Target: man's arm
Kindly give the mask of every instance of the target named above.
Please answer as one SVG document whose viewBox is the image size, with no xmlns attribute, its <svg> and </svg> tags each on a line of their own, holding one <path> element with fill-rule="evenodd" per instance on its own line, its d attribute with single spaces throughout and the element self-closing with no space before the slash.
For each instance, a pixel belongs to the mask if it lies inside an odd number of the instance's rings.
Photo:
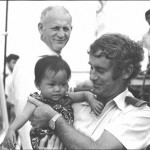
<svg viewBox="0 0 150 150">
<path fill-rule="evenodd" d="M 59 117 L 56 122 L 56 131 L 58 136 L 62 142 L 67 148 L 72 149 L 123 149 L 121 150 L 125 149 L 124 147 L 119 140 L 118 140 L 111 134 L 107 131 L 104 131 L 100 138 L 96 141 L 93 140 L 89 137 L 81 133 L 74 128 L 66 122 L 63 118 L 64 117 Z M 29 101 L 32 103 L 34 103 L 37 107 L 35 111 L 34 115 L 31 119 L 31 123 L 33 123 L 35 127 L 48 126 L 49 119 L 50 120 L 58 113 L 51 108 L 51 107 L 30 97 Z"/>
<path fill-rule="evenodd" d="M 97 141 L 95 141 L 85 135 L 81 133 L 71 126 L 61 117 L 56 121 L 56 131 L 58 136 L 62 142 L 67 148 L 72 149 L 118 149 L 122 150 L 125 149 L 125 148 L 119 140 L 112 135 L 112 134 L 105 130 L 101 136 Z"/>
</svg>

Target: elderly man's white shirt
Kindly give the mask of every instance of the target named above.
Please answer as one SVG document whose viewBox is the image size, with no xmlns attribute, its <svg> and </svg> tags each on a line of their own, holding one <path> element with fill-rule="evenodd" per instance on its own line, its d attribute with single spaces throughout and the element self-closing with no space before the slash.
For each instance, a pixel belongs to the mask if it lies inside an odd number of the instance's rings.
<svg viewBox="0 0 150 150">
<path fill-rule="evenodd" d="M 11 98 L 13 99 L 15 107 L 15 110 L 16 116 L 20 114 L 22 112 L 25 105 L 27 101 L 27 99 L 30 93 L 35 92 L 39 92 L 37 88 L 35 86 L 34 81 L 35 77 L 34 76 L 34 68 L 36 63 L 40 57 L 40 56 L 45 55 L 57 55 L 55 52 L 48 48 L 48 47 L 45 43 L 40 40 L 35 46 L 30 48 L 32 53 L 27 58 L 26 56 L 19 59 L 16 64 L 13 72 L 12 83 L 12 89 Z M 21 137 L 21 141 L 24 149 L 31 149 L 29 133 L 31 126 L 29 122 L 27 122 L 19 131 L 19 133 Z M 33 53 L 34 51 L 34 55 Z"/>
<path fill-rule="evenodd" d="M 150 108 L 146 105 L 140 107 L 136 107 L 132 105 L 127 105 L 125 102 L 125 97 L 128 96 L 132 96 L 132 94 L 127 90 L 122 93 L 109 102 L 104 108 L 101 114 L 97 117 L 93 112 L 91 114 L 91 109 L 89 105 L 85 102 L 84 103 L 76 104 L 73 105 L 75 118 L 74 125 L 76 129 L 90 137 L 95 141 L 99 139 L 104 130 L 108 131 L 113 135 L 128 149 L 140 149 L 146 147 L 150 142 Z"/>
<path fill-rule="evenodd" d="M 14 96 L 15 106 L 16 114 L 20 113 L 20 111 L 25 105 L 27 101 L 27 97 L 28 97 L 30 93 L 38 91 L 39 90 L 35 87 L 34 80 L 35 79 L 34 72 L 34 68 L 36 63 L 40 57 L 40 56 L 47 55 L 57 55 L 55 52 L 48 48 L 48 47 L 44 42 L 40 41 L 41 42 L 37 44 L 38 46 L 38 48 L 34 49 L 35 52 L 34 55 L 32 54 L 27 57 L 23 57 L 19 59 L 14 69 L 13 76 L 13 82 Z M 33 51 L 33 50 L 32 48 L 31 51 Z M 37 50 L 37 54 L 36 51 L 36 49 Z"/>
</svg>

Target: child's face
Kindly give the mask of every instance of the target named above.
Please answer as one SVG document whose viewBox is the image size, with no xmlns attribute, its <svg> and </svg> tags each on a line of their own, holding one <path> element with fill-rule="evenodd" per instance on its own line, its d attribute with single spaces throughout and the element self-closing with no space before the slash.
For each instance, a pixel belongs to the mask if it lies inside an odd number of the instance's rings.
<svg viewBox="0 0 150 150">
<path fill-rule="evenodd" d="M 62 70 L 61 70 L 57 73 L 56 73 L 52 71 L 46 70 L 46 71 L 43 78 L 38 86 L 37 86 L 39 90 L 40 90 L 43 97 L 44 98 L 45 98 L 56 101 L 60 100 L 66 93 L 68 89 L 68 86 L 67 75 L 66 71 Z"/>
</svg>

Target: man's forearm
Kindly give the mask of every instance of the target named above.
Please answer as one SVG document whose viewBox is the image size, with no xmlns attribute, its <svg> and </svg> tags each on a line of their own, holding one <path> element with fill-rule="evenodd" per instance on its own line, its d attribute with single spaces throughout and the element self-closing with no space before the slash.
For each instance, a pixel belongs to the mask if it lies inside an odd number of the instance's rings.
<svg viewBox="0 0 150 150">
<path fill-rule="evenodd" d="M 97 144 L 90 138 L 84 135 L 78 131 L 70 125 L 61 117 L 56 121 L 56 131 L 58 136 L 64 145 L 69 149 L 99 149 Z"/>
</svg>

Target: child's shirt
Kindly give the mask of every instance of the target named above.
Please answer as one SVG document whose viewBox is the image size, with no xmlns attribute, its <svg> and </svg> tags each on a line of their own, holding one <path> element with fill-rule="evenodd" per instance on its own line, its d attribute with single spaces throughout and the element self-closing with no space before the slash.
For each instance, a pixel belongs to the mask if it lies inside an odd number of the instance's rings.
<svg viewBox="0 0 150 150">
<path fill-rule="evenodd" d="M 32 94 L 29 95 L 44 103 L 49 105 L 56 111 L 61 114 L 62 114 L 62 115 L 67 122 L 72 125 L 74 120 L 73 109 L 71 105 L 72 101 L 70 97 L 67 95 L 66 95 L 59 101 L 55 101 L 49 100 L 44 98 L 36 92 Z M 54 134 L 55 134 L 54 130 L 53 130 L 48 127 L 46 128 L 32 128 L 30 132 L 31 144 L 32 144 L 33 150 L 37 150 L 39 145 L 40 140 L 46 135 L 48 135 L 50 137 Z"/>
</svg>

